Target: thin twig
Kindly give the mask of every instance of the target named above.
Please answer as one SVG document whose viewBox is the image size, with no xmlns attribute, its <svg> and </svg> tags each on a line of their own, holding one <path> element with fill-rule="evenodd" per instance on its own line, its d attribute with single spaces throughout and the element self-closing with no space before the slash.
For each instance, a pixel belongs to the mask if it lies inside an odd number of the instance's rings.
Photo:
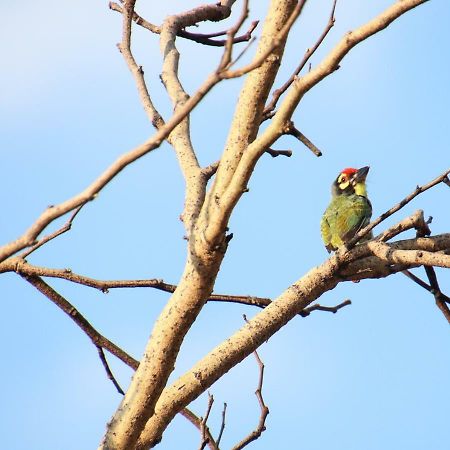
<svg viewBox="0 0 450 450">
<path fill-rule="evenodd" d="M 272 41 L 271 45 L 266 48 L 264 52 L 248 64 L 239 69 L 233 70 L 224 70 L 221 75 L 223 79 L 230 79 L 240 77 L 245 74 L 250 72 L 263 64 L 266 60 L 283 42 L 294 23 L 300 15 L 307 0 L 300 0 L 295 7 L 283 27 L 278 34 Z"/>
<path fill-rule="evenodd" d="M 22 277 L 32 285 L 40 292 L 57 306 L 73 320 L 76 324 L 91 340 L 96 347 L 101 347 L 105 349 L 129 366 L 135 369 L 139 366 L 138 361 L 133 358 L 112 342 L 100 334 L 78 310 L 67 300 L 39 277 L 34 275 L 27 275 L 21 274 Z"/>
<path fill-rule="evenodd" d="M 33 245 L 19 255 L 20 258 L 25 258 L 39 248 L 48 242 L 54 239 L 64 233 L 70 230 L 73 222 L 75 218 L 80 211 L 86 203 L 83 203 L 74 210 L 65 224 L 61 228 L 50 234 L 41 239 Z"/>
<path fill-rule="evenodd" d="M 206 180 L 208 180 L 216 173 L 219 166 L 220 161 L 217 161 L 203 168 L 202 169 L 202 173 Z"/>
<path fill-rule="evenodd" d="M 285 129 L 284 134 L 293 136 L 294 137 L 304 144 L 314 155 L 318 157 L 322 156 L 322 153 L 320 149 L 316 146 L 301 132 L 297 129 L 292 121 L 289 121 L 288 124 Z"/>
<path fill-rule="evenodd" d="M 219 71 L 225 70 L 231 66 L 232 62 L 232 52 L 234 40 L 237 33 L 247 18 L 249 13 L 248 4 L 249 0 L 244 0 L 241 14 L 237 21 L 235 25 L 227 31 L 227 39 L 225 43 L 225 48 L 219 66 Z"/>
<path fill-rule="evenodd" d="M 434 267 L 428 266 L 424 266 L 425 271 L 427 275 L 430 285 L 432 288 L 432 293 L 435 299 L 436 304 L 450 325 L 450 311 L 449 307 L 446 303 L 440 288 L 436 273 Z"/>
<path fill-rule="evenodd" d="M 226 414 L 227 404 L 228 403 L 224 402 L 222 413 L 222 420 L 221 425 L 218 436 L 216 440 L 216 443 L 218 447 L 220 444 L 221 438 L 222 438 L 226 423 L 225 421 L 226 419 Z"/>
<path fill-rule="evenodd" d="M 270 154 L 273 158 L 280 156 L 292 157 L 292 150 L 275 150 L 271 148 L 266 149 L 266 153 Z"/>
<path fill-rule="evenodd" d="M 337 0 L 334 0 L 333 3 L 331 12 L 326 26 L 321 35 L 316 42 L 311 48 L 308 48 L 304 55 L 302 60 L 292 74 L 288 80 L 279 88 L 274 91 L 272 95 L 272 99 L 270 103 L 266 106 L 263 112 L 263 119 L 261 120 L 266 120 L 271 117 L 271 115 L 275 108 L 280 97 L 291 85 L 312 56 L 320 46 L 324 40 L 335 23 L 335 12 Z"/>
<path fill-rule="evenodd" d="M 261 435 L 266 429 L 265 422 L 267 417 L 269 413 L 269 409 L 265 403 L 263 397 L 262 393 L 264 378 L 264 374 L 265 366 L 259 356 L 259 355 L 256 349 L 253 353 L 256 359 L 259 369 L 259 379 L 257 388 L 255 392 L 256 397 L 257 397 L 261 412 L 258 424 L 256 428 L 237 444 L 231 450 L 240 450 L 245 447 L 252 442 L 258 439 Z M 246 315 L 243 315 L 244 320 L 248 323 Z"/>
<path fill-rule="evenodd" d="M 116 388 L 119 393 L 123 395 L 125 395 L 124 391 L 122 389 L 115 378 L 110 368 L 105 355 L 103 349 L 100 345 L 96 345 L 99 357 L 105 370 L 108 377 Z"/>
<path fill-rule="evenodd" d="M 203 417 L 200 423 L 201 441 L 199 448 L 199 450 L 203 450 L 210 442 L 210 436 L 209 429 L 207 425 L 207 422 L 214 402 L 214 398 L 208 391 L 208 403 L 206 413 L 204 419 Z"/>
<path fill-rule="evenodd" d="M 428 284 L 409 270 L 405 270 L 400 273 L 402 273 L 413 281 L 420 286 L 426 290 L 434 295 L 434 289 Z M 447 303 L 450 304 L 450 297 L 441 292 L 440 293 L 440 299 L 441 299 Z"/>
<path fill-rule="evenodd" d="M 330 312 L 334 314 L 336 313 L 342 308 L 351 304 L 351 300 L 348 299 L 333 307 L 331 307 L 323 306 L 319 304 L 315 304 L 302 310 L 299 314 L 303 317 L 306 317 L 310 315 L 312 311 L 319 311 Z"/>
</svg>

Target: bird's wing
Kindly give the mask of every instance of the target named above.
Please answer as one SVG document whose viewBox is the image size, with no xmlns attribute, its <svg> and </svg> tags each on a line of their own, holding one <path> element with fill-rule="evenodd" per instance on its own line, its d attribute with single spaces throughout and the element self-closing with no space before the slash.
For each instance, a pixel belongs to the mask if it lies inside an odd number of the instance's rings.
<svg viewBox="0 0 450 450">
<path fill-rule="evenodd" d="M 331 234 L 330 225 L 328 221 L 325 217 L 322 217 L 322 218 L 320 226 L 322 239 L 328 252 L 332 252 L 330 251 L 333 250 L 333 246 L 332 248 L 331 243 L 332 236 Z"/>
<path fill-rule="evenodd" d="M 336 220 L 340 223 L 337 224 L 339 230 L 341 230 L 340 236 L 343 241 L 346 242 L 352 238 L 356 233 L 370 222 L 372 212 L 372 208 L 370 202 L 366 197 L 360 196 L 356 196 L 352 201 L 351 205 L 347 209 L 347 214 L 338 216 Z"/>
</svg>

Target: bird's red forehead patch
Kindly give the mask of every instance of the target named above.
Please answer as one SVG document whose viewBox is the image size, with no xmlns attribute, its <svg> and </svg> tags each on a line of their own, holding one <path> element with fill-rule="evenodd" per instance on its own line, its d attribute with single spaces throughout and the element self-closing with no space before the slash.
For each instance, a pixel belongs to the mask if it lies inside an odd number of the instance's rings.
<svg viewBox="0 0 450 450">
<path fill-rule="evenodd" d="M 343 169 L 341 173 L 345 174 L 349 176 L 355 174 L 358 170 L 354 168 L 347 168 Z"/>
</svg>

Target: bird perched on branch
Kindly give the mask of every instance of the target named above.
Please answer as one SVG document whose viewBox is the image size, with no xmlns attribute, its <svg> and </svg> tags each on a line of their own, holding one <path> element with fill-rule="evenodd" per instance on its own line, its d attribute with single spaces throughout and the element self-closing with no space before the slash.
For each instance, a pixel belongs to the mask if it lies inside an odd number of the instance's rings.
<svg viewBox="0 0 450 450">
<path fill-rule="evenodd" d="M 324 213 L 321 222 L 321 233 L 323 241 L 328 252 L 335 251 L 340 247 L 345 244 L 360 230 L 364 227 L 369 224 L 372 213 L 372 206 L 367 196 L 366 183 L 366 178 L 370 168 L 367 166 L 359 169 L 349 168 L 344 169 L 337 177 L 332 185 L 332 199 Z M 369 240 L 374 236 L 370 233 L 363 238 L 363 240 Z"/>
</svg>

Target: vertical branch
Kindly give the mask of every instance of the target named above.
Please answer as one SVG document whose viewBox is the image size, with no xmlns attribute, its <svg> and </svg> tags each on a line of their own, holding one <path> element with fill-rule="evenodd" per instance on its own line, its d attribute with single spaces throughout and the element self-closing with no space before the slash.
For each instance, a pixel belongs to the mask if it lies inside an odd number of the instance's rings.
<svg viewBox="0 0 450 450">
<path fill-rule="evenodd" d="M 122 41 L 117 45 L 126 63 L 134 78 L 140 99 L 146 113 L 149 119 L 156 129 L 159 129 L 164 124 L 164 120 L 154 106 L 147 88 L 142 67 L 137 64 L 131 50 L 132 21 L 134 14 L 134 7 L 137 0 L 126 0 L 122 9 L 122 18 L 123 22 L 122 33 Z"/>
</svg>

